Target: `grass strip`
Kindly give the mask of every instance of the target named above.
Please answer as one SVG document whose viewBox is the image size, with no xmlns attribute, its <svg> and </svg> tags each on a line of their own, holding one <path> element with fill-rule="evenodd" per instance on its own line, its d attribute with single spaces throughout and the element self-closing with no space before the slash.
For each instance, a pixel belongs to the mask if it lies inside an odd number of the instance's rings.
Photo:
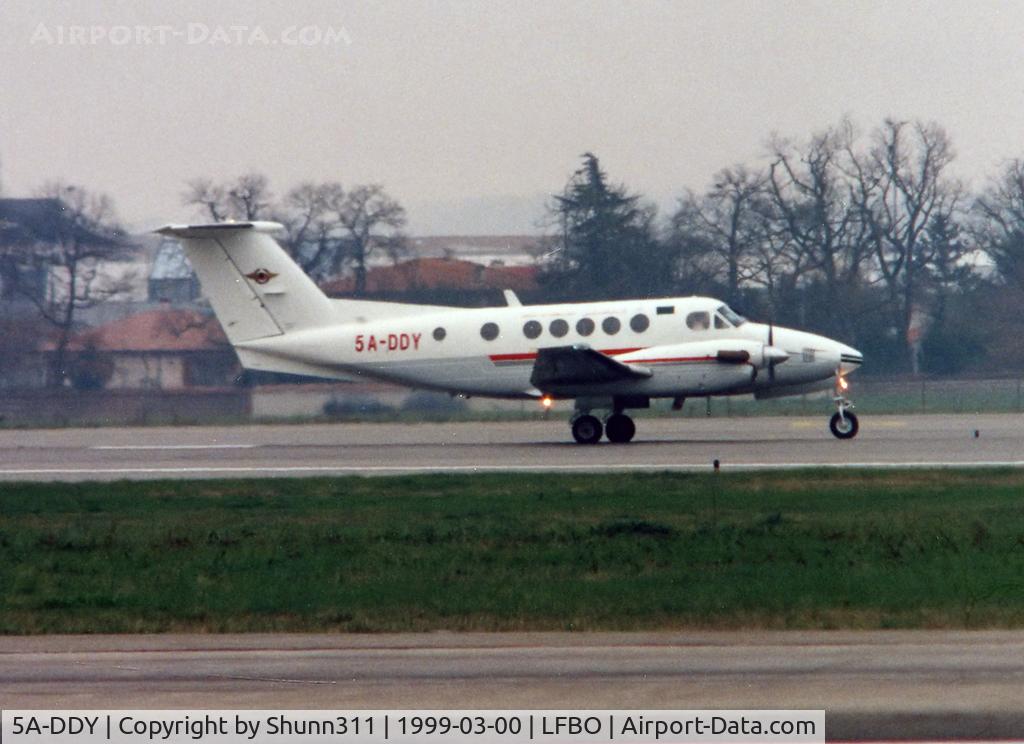
<svg viewBox="0 0 1024 744">
<path fill-rule="evenodd" d="M 1024 473 L 1014 470 L 954 471 L 807 471 L 785 473 L 566 475 L 438 475 L 402 477 L 65 484 L 0 484 L 0 634 L 164 632 L 515 630 L 617 630 L 744 627 L 787 628 L 1024 627 Z"/>
</svg>

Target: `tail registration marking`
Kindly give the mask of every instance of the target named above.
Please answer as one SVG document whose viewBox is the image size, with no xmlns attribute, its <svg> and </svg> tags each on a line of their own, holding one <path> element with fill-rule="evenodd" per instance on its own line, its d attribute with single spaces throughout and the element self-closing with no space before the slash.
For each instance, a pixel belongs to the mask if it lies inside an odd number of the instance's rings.
<svg viewBox="0 0 1024 744">
<path fill-rule="evenodd" d="M 418 351 L 422 333 L 392 333 L 387 335 L 363 334 L 356 334 L 354 342 L 354 348 L 357 353 L 385 351 L 389 352 L 396 351 L 403 351 L 411 349 Z"/>
</svg>

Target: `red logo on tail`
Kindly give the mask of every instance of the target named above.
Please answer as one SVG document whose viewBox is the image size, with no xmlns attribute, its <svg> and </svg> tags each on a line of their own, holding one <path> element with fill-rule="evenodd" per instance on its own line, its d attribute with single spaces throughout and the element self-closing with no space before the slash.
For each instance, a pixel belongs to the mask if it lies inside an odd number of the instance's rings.
<svg viewBox="0 0 1024 744">
<path fill-rule="evenodd" d="M 261 285 L 265 284 L 278 275 L 278 274 L 270 271 L 264 268 L 259 268 L 245 275 L 248 278 Z"/>
</svg>

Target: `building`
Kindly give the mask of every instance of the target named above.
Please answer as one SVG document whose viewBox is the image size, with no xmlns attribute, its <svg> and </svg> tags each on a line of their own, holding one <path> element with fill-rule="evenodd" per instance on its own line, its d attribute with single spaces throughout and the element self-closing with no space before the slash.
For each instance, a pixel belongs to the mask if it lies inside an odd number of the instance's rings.
<svg viewBox="0 0 1024 744">
<path fill-rule="evenodd" d="M 41 245 L 59 242 L 72 226 L 66 223 L 63 207 L 58 199 L 35 199 L 0 199 L 0 300 L 12 303 L 20 302 L 41 303 L 46 301 L 48 285 L 48 267 L 36 259 Z"/>
<path fill-rule="evenodd" d="M 541 250 L 542 240 L 539 236 L 523 235 L 472 235 L 468 236 L 436 236 L 414 237 L 408 239 L 411 252 L 414 256 L 425 258 L 456 258 L 487 266 L 528 266 L 534 264 L 536 254 Z"/>
<path fill-rule="evenodd" d="M 198 281 L 179 243 L 174 240 L 162 240 L 156 252 L 148 275 L 147 294 L 149 302 L 164 302 L 174 304 L 193 303 L 200 297 L 200 290 Z"/>
<path fill-rule="evenodd" d="M 78 312 L 102 304 L 105 299 L 132 300 L 144 299 L 136 290 L 139 255 L 135 245 L 119 234 L 91 226 L 88 220 L 76 217 L 61 200 L 53 198 L 32 198 L 28 199 L 0 199 L 0 301 L 7 316 L 23 314 L 26 309 L 58 309 L 66 303 L 69 290 L 69 270 L 75 268 L 78 281 L 75 321 L 79 322 Z"/>
<path fill-rule="evenodd" d="M 191 387 L 219 387 L 231 385 L 241 372 L 236 356 L 216 319 L 189 309 L 157 309 L 131 316 L 79 334 L 71 342 L 69 350 L 73 355 L 71 377 L 76 387 L 127 390 L 176 390 Z"/>
</svg>

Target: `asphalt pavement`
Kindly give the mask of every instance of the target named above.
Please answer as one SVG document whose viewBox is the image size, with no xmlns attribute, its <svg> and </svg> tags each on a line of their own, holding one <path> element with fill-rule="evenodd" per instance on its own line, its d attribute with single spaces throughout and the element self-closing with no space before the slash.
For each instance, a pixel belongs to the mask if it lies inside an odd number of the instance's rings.
<svg viewBox="0 0 1024 744">
<path fill-rule="evenodd" d="M 275 477 L 354 474 L 359 475 L 448 472 L 592 472 L 666 470 L 709 470 L 716 459 L 724 470 L 816 466 L 844 468 L 860 466 L 897 467 L 1024 465 L 1024 416 L 1017 414 L 862 417 L 860 434 L 853 440 L 839 441 L 828 433 L 827 418 L 639 418 L 637 440 L 627 445 L 577 445 L 571 440 L 566 422 L 559 417 L 548 421 L 477 423 L 364 424 L 149 428 L 110 428 L 0 431 L 0 480 L 55 480 L 68 481 L 164 478 Z"/>
</svg>

